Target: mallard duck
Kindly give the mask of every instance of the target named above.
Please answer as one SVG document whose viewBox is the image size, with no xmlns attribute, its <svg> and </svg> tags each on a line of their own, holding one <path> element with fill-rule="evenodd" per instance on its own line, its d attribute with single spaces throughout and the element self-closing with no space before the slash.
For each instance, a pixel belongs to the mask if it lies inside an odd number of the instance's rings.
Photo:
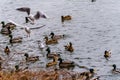
<svg viewBox="0 0 120 80">
<path fill-rule="evenodd" d="M 95 74 L 95 70 L 93 69 L 89 69 L 89 72 L 84 72 L 80 73 L 79 79 L 84 80 L 90 80 L 90 77 L 91 79 L 94 75 Z"/>
<path fill-rule="evenodd" d="M 8 56 L 10 52 L 10 50 L 8 46 L 7 45 L 6 48 L 5 47 L 4 51 Z"/>
<path fill-rule="evenodd" d="M 30 56 L 26 53 L 23 55 L 26 57 L 26 61 L 28 62 L 31 61 L 29 62 L 34 62 L 39 60 L 39 56 L 29 57 Z"/>
<path fill-rule="evenodd" d="M 66 20 L 71 20 L 73 18 L 69 15 L 65 15 L 67 16 L 61 16 L 61 22 L 64 22 Z"/>
<path fill-rule="evenodd" d="M 62 35 L 56 35 L 52 32 L 50 33 L 51 39 L 60 39 L 64 38 L 65 35 L 64 34 Z"/>
<path fill-rule="evenodd" d="M 120 73 L 120 69 L 116 68 L 116 64 L 113 64 L 112 67 L 113 67 L 112 72 L 115 73 Z"/>
<path fill-rule="evenodd" d="M 42 51 L 46 46 L 44 43 L 39 40 L 38 43 L 39 49 Z"/>
<path fill-rule="evenodd" d="M 39 19 L 40 18 L 47 18 L 46 15 L 39 11 L 36 11 L 38 12 L 34 15 L 33 15 L 29 12 L 31 11 L 29 7 L 20 7 L 22 8 L 17 8 L 16 10 L 24 12 L 27 12 L 28 16 L 29 17 L 25 17 L 25 19 L 26 23 L 31 22 L 33 25 L 34 23 L 34 21 Z"/>
<path fill-rule="evenodd" d="M 9 35 L 10 39 L 9 42 L 12 43 L 18 43 L 22 42 L 22 37 L 19 37 L 13 38 L 12 34 Z"/>
<path fill-rule="evenodd" d="M 47 52 L 47 56 L 46 54 L 47 58 L 49 58 L 60 57 L 60 54 L 57 54 L 54 52 L 51 53 L 50 47 L 49 46 L 46 50 Z"/>
<path fill-rule="evenodd" d="M 71 42 L 69 42 L 69 45 L 65 45 L 64 48 L 65 46 L 65 50 L 72 52 L 74 51 L 74 49 Z"/>
<path fill-rule="evenodd" d="M 10 27 L 2 27 L 1 31 L 1 35 L 2 34 L 8 35 L 12 33 L 10 29 Z"/>
<path fill-rule="evenodd" d="M 105 49 L 104 56 L 106 59 L 107 60 L 109 60 L 107 59 L 111 57 L 111 52 L 110 51 L 106 51 Z"/>
<path fill-rule="evenodd" d="M 59 43 L 58 42 L 57 39 L 48 39 L 47 35 L 44 39 L 45 39 L 45 41 L 46 45 L 55 44 Z"/>
<path fill-rule="evenodd" d="M 5 28 L 10 27 L 11 31 L 12 30 L 16 27 L 16 25 L 10 22 L 6 24 L 5 23 L 3 20 L 1 23 L 2 24 L 2 28 L 3 28 L 7 27 Z"/>
<path fill-rule="evenodd" d="M 61 68 L 65 68 L 69 69 L 72 68 L 72 70 L 75 66 L 75 63 L 71 61 L 63 61 L 63 59 L 61 58 L 58 59 L 59 63 L 59 67 Z"/>
<path fill-rule="evenodd" d="M 53 61 L 46 64 L 46 67 L 48 67 L 52 66 L 57 65 L 58 57 L 56 55 L 53 59 Z"/>
</svg>

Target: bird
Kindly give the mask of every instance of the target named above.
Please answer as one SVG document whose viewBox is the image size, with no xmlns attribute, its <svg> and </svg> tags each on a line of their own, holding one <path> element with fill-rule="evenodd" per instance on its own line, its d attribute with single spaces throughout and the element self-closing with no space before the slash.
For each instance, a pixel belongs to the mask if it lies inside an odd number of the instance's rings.
<svg viewBox="0 0 120 80">
<path fill-rule="evenodd" d="M 46 65 L 46 67 L 48 67 L 52 66 L 57 65 L 58 57 L 56 56 L 55 55 L 52 62 L 48 62 Z"/>
<path fill-rule="evenodd" d="M 63 16 L 62 14 L 61 19 L 61 21 L 62 23 L 67 20 L 71 20 L 73 18 L 69 15 Z"/>
<path fill-rule="evenodd" d="M 39 40 L 40 41 L 36 41 L 38 42 L 39 49 L 42 51 L 46 46 L 43 42 Z"/>
<path fill-rule="evenodd" d="M 60 54 L 56 54 L 56 52 L 51 52 L 50 48 L 49 46 L 46 50 L 47 52 L 47 56 L 46 54 L 47 58 L 49 58 L 60 57 Z"/>
<path fill-rule="evenodd" d="M 5 47 L 4 51 L 8 56 L 10 52 L 10 50 L 8 46 L 7 45 L 6 48 Z"/>
<path fill-rule="evenodd" d="M 28 53 L 26 53 L 23 55 L 27 58 L 25 58 L 27 62 L 35 62 L 39 60 L 39 56 L 31 56 L 30 58 Z"/>
<path fill-rule="evenodd" d="M 70 52 L 73 52 L 74 50 L 74 49 L 71 42 L 69 42 L 69 45 L 65 45 L 64 47 L 66 48 L 64 49 Z"/>
<path fill-rule="evenodd" d="M 45 38 L 44 37 L 46 45 L 55 44 L 59 43 L 58 42 L 58 40 L 56 39 L 48 39 L 48 37 L 46 35 Z"/>
<path fill-rule="evenodd" d="M 40 18 L 45 18 L 46 20 L 47 16 L 46 15 L 39 11 L 37 11 L 35 15 L 32 15 L 31 13 L 31 9 L 28 7 L 23 7 L 15 9 L 19 11 L 25 12 L 29 15 L 26 17 L 25 18 L 26 23 L 31 22 L 33 25 L 34 23 L 34 21 L 39 19 Z"/>
<path fill-rule="evenodd" d="M 9 41 L 12 45 L 12 43 L 18 43 L 22 42 L 23 37 L 22 39 L 22 37 L 17 37 L 13 38 L 12 34 L 9 35 L 10 39 Z"/>
<path fill-rule="evenodd" d="M 51 39 L 61 39 L 65 37 L 64 33 L 63 35 L 55 35 L 54 32 L 52 32 L 50 33 Z"/>
<path fill-rule="evenodd" d="M 114 64 L 113 63 L 112 68 L 113 66 L 112 73 L 120 73 L 120 69 L 116 67 L 116 64 Z"/>
<path fill-rule="evenodd" d="M 58 59 L 59 63 L 59 67 L 62 68 L 66 68 L 68 69 L 72 68 L 72 70 L 75 66 L 75 63 L 72 61 L 63 61 L 63 59 L 61 58 Z"/>
<path fill-rule="evenodd" d="M 109 49 L 109 51 L 105 50 L 104 55 L 104 56 L 106 59 L 107 61 L 108 59 L 109 58 L 111 57 L 111 53 Z"/>
</svg>

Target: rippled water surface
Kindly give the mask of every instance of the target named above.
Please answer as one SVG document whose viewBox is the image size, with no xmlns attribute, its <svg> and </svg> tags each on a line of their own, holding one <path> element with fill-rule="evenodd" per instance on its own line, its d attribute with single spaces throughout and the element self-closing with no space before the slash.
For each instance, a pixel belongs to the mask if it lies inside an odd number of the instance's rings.
<svg viewBox="0 0 120 80">
<path fill-rule="evenodd" d="M 45 51 L 41 52 L 38 47 L 37 40 L 43 40 L 44 36 L 45 35 L 49 35 L 49 33 L 53 31 L 57 34 L 64 34 L 68 36 L 68 37 L 64 39 L 59 41 L 59 44 L 55 45 L 50 45 L 52 51 L 61 52 L 62 58 L 74 61 L 78 64 L 84 66 L 97 69 L 97 76 L 101 76 L 101 80 L 120 80 L 120 75 L 115 75 L 110 73 L 112 68 L 111 66 L 113 63 L 120 67 L 120 62 L 119 64 L 120 56 L 120 48 L 119 50 L 120 44 L 120 17 L 119 19 L 120 13 L 120 0 L 97 0 L 96 2 L 92 3 L 88 0 L 0 0 L 1 3 L 0 8 L 0 12 L 1 16 L 0 17 L 0 21 L 3 21 L 8 22 L 8 18 L 22 25 L 26 25 L 30 27 L 30 28 L 42 26 L 40 25 L 47 25 L 39 29 L 33 29 L 31 32 L 31 36 L 30 38 L 26 37 L 26 33 L 23 29 L 22 31 L 18 25 L 14 31 L 13 29 L 13 33 L 12 33 L 14 37 L 21 36 L 23 37 L 23 42 L 19 44 L 14 44 L 12 47 L 9 43 L 9 38 L 8 36 L 0 35 L 0 47 L 1 55 L 5 60 L 8 57 L 4 54 L 3 49 L 7 45 L 8 45 L 13 53 L 17 52 L 20 53 L 28 53 L 31 55 L 36 55 L 40 56 L 40 61 L 37 62 L 33 64 L 29 64 L 30 69 L 31 68 L 38 67 L 45 67 L 45 63 L 50 61 L 43 57 L 46 53 Z M 25 7 L 23 6 L 30 7 L 31 9 L 31 13 L 35 14 L 37 10 L 38 11 L 41 11 L 45 13 L 46 13 L 49 18 L 47 19 L 40 19 L 35 22 L 35 25 L 27 24 L 24 23 L 24 17 L 28 15 L 27 14 L 23 12 L 16 11 L 15 9 L 19 7 Z M 12 68 L 15 65 L 25 60 L 24 55 L 25 54 L 19 54 L 13 56 L 11 60 L 9 62 L 9 66 L 6 67 Z M 63 46 L 69 42 L 72 42 L 75 49 L 76 50 L 72 53 L 65 51 Z M 68 15 L 68 14 L 72 16 L 72 20 L 71 21 L 67 21 L 63 24 L 61 24 L 60 16 L 63 15 Z M 105 50 L 111 50 L 112 52 L 112 56 L 109 61 L 106 61 L 103 56 Z M 83 71 L 77 67 L 73 70 L 76 71 Z M 10 56 L 12 56 L 13 54 L 11 52 Z M 86 59 L 89 57 L 91 59 Z"/>
</svg>

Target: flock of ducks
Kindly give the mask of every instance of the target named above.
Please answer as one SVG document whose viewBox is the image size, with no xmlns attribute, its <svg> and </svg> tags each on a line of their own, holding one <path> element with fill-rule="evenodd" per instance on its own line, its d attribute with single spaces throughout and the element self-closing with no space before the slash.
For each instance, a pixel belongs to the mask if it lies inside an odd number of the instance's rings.
<svg viewBox="0 0 120 80">
<path fill-rule="evenodd" d="M 65 68 L 68 69 L 72 69 L 77 65 L 72 61 L 63 61 L 65 60 L 61 58 L 61 55 L 56 52 L 51 52 L 50 47 L 48 45 L 54 44 L 58 44 L 58 40 L 61 39 L 62 39 L 66 36 L 64 34 L 62 35 L 55 35 L 54 32 L 51 32 L 49 36 L 45 36 L 44 38 L 45 40 L 45 44 L 44 44 L 40 41 L 38 41 L 39 49 L 40 47 L 41 51 L 46 47 L 45 45 L 47 45 L 47 48 L 45 51 L 47 52 L 46 57 L 50 59 L 54 59 L 53 60 L 52 62 L 48 62 L 46 65 L 46 67 L 56 66 L 58 63 L 59 68 L 61 69 Z M 9 22 L 11 23 L 4 24 L 6 23 L 3 21 L 1 23 L 2 25 L 1 34 L 8 35 L 10 39 L 9 38 L 9 42 L 12 46 L 14 42 L 15 43 L 21 43 L 23 38 L 21 37 L 13 37 L 12 32 L 17 25 L 13 23 Z M 24 18 L 26 23 L 31 22 L 33 25 L 34 23 L 34 21 L 39 19 L 40 18 L 47 18 L 44 14 L 38 11 L 37 12 L 34 16 L 30 14 L 30 8 L 26 7 L 21 7 L 23 8 L 17 8 L 16 10 L 24 12 L 27 12 L 28 16 Z M 73 79 L 76 80 L 91 80 L 91 79 L 94 75 L 95 74 L 94 69 L 89 69 L 89 71 L 84 72 L 80 73 L 80 77 L 79 75 L 78 79 Z M 26 62 L 34 62 L 39 61 L 39 56 L 29 56 L 29 54 L 27 53 L 24 54 Z M 63 46 L 65 50 L 71 53 L 74 52 L 74 48 L 72 44 L 72 42 L 67 43 L 69 44 Z M 61 22 L 63 23 L 65 21 L 70 20 L 73 18 L 69 15 L 65 16 L 61 16 Z M 108 52 L 107 49 L 104 53 L 104 56 L 106 60 L 109 60 L 110 56 L 111 58 L 111 53 L 110 49 Z M 113 66 L 112 72 L 115 73 L 120 73 L 120 71 L 117 67 L 116 69 L 116 64 L 111 65 Z M 8 46 L 6 46 L 4 50 L 5 54 L 8 55 L 9 55 L 11 51 L 10 50 Z M 15 67 L 17 71 L 19 69 L 19 65 L 17 65 Z M 27 28 L 25 28 L 26 32 L 30 34 L 30 30 L 29 32 Z M 98 78 L 92 79 L 93 80 L 99 80 L 100 77 L 96 77 Z M 0 67 L 2 66 L 1 64 Z M 93 1 L 95 0 L 91 0 Z M 55 71 L 57 71 L 56 69 Z M 55 78 L 54 80 L 56 80 Z"/>
</svg>

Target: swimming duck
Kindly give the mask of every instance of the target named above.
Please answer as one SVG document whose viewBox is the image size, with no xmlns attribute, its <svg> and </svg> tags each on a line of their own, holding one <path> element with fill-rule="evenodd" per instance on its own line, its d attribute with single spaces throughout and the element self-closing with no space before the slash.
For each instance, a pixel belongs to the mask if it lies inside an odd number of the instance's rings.
<svg viewBox="0 0 120 80">
<path fill-rule="evenodd" d="M 109 60 L 107 59 L 111 57 L 111 52 L 106 50 L 105 49 L 104 56 L 106 59 L 107 60 Z"/>
<path fill-rule="evenodd" d="M 30 56 L 26 53 L 23 55 L 26 57 L 26 61 L 28 62 L 31 61 L 29 62 L 34 62 L 39 60 L 39 56 L 29 57 Z"/>
<path fill-rule="evenodd" d="M 90 80 L 91 77 L 92 79 L 93 75 L 94 77 L 95 71 L 94 69 L 89 69 L 89 71 L 88 72 L 84 72 L 80 73 L 79 79 L 84 80 Z"/>
<path fill-rule="evenodd" d="M 1 31 L 1 35 L 2 34 L 8 35 L 12 33 L 10 29 L 10 27 L 2 27 Z"/>
<path fill-rule="evenodd" d="M 46 46 L 44 43 L 39 40 L 38 43 L 39 49 L 42 51 Z"/>
<path fill-rule="evenodd" d="M 10 22 L 6 24 L 5 23 L 3 20 L 1 23 L 2 24 L 2 28 L 3 28 L 7 27 L 5 28 L 10 27 L 11 31 L 12 30 L 16 27 L 16 25 Z"/>
<path fill-rule="evenodd" d="M 64 38 L 65 35 L 64 34 L 62 35 L 56 35 L 52 32 L 50 33 L 51 39 L 60 39 Z"/>
<path fill-rule="evenodd" d="M 72 70 L 75 66 L 75 63 L 71 61 L 63 61 L 63 59 L 61 58 L 58 59 L 59 63 L 59 67 L 61 68 L 65 68 L 69 69 L 72 68 Z"/>
<path fill-rule="evenodd" d="M 7 45 L 6 48 L 5 47 L 4 51 L 8 56 L 10 52 L 10 50 L 8 46 Z"/>
<path fill-rule="evenodd" d="M 112 72 L 115 73 L 120 73 L 120 69 L 116 68 L 116 64 L 113 64 L 112 67 L 113 67 Z"/>
<path fill-rule="evenodd" d="M 47 58 L 49 58 L 60 57 L 60 54 L 57 54 L 54 52 L 51 53 L 50 47 L 49 46 L 46 50 L 47 52 L 47 56 L 46 54 Z"/>
<path fill-rule="evenodd" d="M 44 39 L 45 39 L 45 41 L 46 45 L 55 44 L 59 43 L 58 42 L 57 39 L 48 39 L 47 35 Z"/>
<path fill-rule="evenodd" d="M 65 50 L 72 52 L 74 51 L 74 49 L 71 42 L 69 42 L 69 45 L 65 45 L 64 48 L 65 46 Z"/>
<path fill-rule="evenodd" d="M 40 18 L 47 18 L 46 15 L 39 11 L 36 11 L 38 12 L 34 15 L 33 15 L 29 12 L 32 10 L 28 7 L 20 7 L 22 8 L 17 8 L 16 10 L 24 12 L 27 12 L 28 16 L 29 17 L 25 17 L 25 19 L 26 23 L 31 22 L 33 25 L 34 23 L 34 21 L 39 19 Z"/>
<path fill-rule="evenodd" d="M 12 43 L 18 43 L 22 42 L 22 37 L 19 37 L 13 38 L 12 34 L 9 35 L 10 39 L 9 42 Z"/>
<path fill-rule="evenodd" d="M 69 15 L 65 15 L 67 16 L 61 16 L 61 22 L 64 22 L 66 20 L 71 20 L 73 18 Z"/>
<path fill-rule="evenodd" d="M 58 57 L 56 55 L 53 59 L 53 61 L 46 64 L 46 67 L 48 67 L 52 66 L 57 65 Z"/>
</svg>

